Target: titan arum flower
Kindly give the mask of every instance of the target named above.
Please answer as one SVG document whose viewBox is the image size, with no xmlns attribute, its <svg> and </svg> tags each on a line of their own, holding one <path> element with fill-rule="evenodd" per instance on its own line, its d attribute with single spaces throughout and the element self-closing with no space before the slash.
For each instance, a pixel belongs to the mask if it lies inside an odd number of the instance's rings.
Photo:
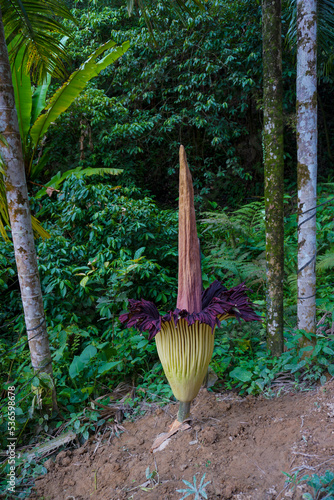
<svg viewBox="0 0 334 500">
<path fill-rule="evenodd" d="M 145 300 L 129 300 L 129 312 L 120 316 L 120 321 L 129 327 L 134 326 L 141 332 L 148 331 L 149 340 L 155 338 L 159 357 L 165 373 L 174 395 L 179 402 L 178 421 L 182 422 L 189 417 L 191 403 L 197 395 L 205 377 L 213 353 L 215 328 L 220 326 L 221 321 L 233 317 L 247 321 L 261 320 L 254 311 L 246 293 L 245 285 L 241 284 L 229 290 L 218 281 L 214 281 L 207 290 L 202 291 L 202 284 L 199 241 L 197 235 L 192 178 L 187 162 L 185 150 L 181 144 L 180 152 L 179 201 L 178 286 L 177 308 L 162 317 L 153 303 Z"/>
</svg>

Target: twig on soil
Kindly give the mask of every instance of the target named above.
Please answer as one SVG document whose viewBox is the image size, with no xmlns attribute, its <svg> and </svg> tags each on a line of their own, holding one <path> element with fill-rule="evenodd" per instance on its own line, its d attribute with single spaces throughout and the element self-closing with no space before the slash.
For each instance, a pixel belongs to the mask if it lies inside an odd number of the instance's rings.
<svg viewBox="0 0 334 500">
<path fill-rule="evenodd" d="M 249 460 L 253 462 L 260 471 L 266 475 L 268 474 L 263 470 L 263 469 L 259 467 L 255 461 L 250 459 L 250 458 L 245 452 L 245 454 Z"/>
<path fill-rule="evenodd" d="M 321 463 L 314 467 L 316 467 L 316 468 L 320 467 L 326 463 L 332 461 L 330 460 L 334 460 L 334 456 L 331 457 L 325 461 Z"/>
<path fill-rule="evenodd" d="M 207 418 L 213 420 L 217 422 L 221 422 L 221 419 L 217 419 L 212 417 L 209 417 Z"/>
<path fill-rule="evenodd" d="M 319 456 L 318 455 L 310 454 L 306 454 L 301 452 L 297 452 L 293 451 L 292 453 L 297 455 L 301 455 L 307 457 L 312 457 L 319 458 Z"/>
</svg>

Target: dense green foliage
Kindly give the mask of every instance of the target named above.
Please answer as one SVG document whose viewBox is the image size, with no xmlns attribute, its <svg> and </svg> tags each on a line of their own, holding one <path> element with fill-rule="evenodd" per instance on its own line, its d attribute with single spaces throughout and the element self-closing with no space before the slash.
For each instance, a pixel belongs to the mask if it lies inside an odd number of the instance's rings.
<svg viewBox="0 0 334 500">
<path fill-rule="evenodd" d="M 79 163 L 79 145 L 81 134 L 85 135 L 85 162 L 126 169 L 125 177 L 138 185 L 148 187 L 166 202 L 173 203 L 176 196 L 176 152 L 180 141 L 186 146 L 196 173 L 195 186 L 199 199 L 207 198 L 224 202 L 227 188 L 240 198 L 234 188 L 236 179 L 243 179 L 245 189 L 251 179 L 256 182 L 261 179 L 261 143 L 258 102 L 260 96 L 261 66 L 260 62 L 261 46 L 259 26 L 260 10 L 256 4 L 248 2 L 230 4 L 215 9 L 210 13 L 202 13 L 184 23 L 162 2 L 157 7 L 156 15 L 164 21 L 155 36 L 157 46 L 153 46 L 142 20 L 134 18 L 129 19 L 125 8 L 113 7 L 74 11 L 79 23 L 74 40 L 67 43 L 74 61 L 80 61 L 87 52 L 110 36 L 118 43 L 130 39 L 131 46 L 122 63 L 106 70 L 100 78 L 95 80 L 58 123 L 50 137 L 54 146 L 53 159 L 62 158 L 63 167 Z M 239 21 L 238 28 L 231 21 L 236 15 Z"/>
<path fill-rule="evenodd" d="M 126 169 L 122 181 L 147 189 L 170 206 L 177 196 L 177 148 L 181 141 L 186 147 L 195 176 L 196 200 L 205 206 L 210 202 L 216 202 L 221 206 L 235 206 L 249 194 L 258 196 L 263 194 L 262 148 L 261 143 L 262 117 L 261 7 L 256 3 L 246 0 L 240 2 L 217 2 L 193 18 L 185 15 L 181 20 L 167 2 L 159 2 L 152 11 L 159 28 L 154 31 L 156 46 L 152 41 L 142 18 L 135 16 L 129 18 L 125 6 L 116 2 L 105 4 L 77 3 L 73 13 L 78 22 L 78 26 L 71 26 L 73 36 L 66 45 L 73 61 L 73 71 L 95 48 L 112 37 L 119 44 L 130 39 L 131 48 L 120 62 L 104 71 L 87 86 L 86 90 L 57 122 L 48 136 L 46 145 L 53 145 L 48 171 L 52 173 L 77 166 L 105 166 Z M 285 154 L 285 173 L 288 187 L 296 183 L 295 108 L 295 69 L 293 56 L 285 46 L 283 66 L 284 86 Z M 321 79 L 320 94 L 321 98 L 319 175 L 326 179 L 331 170 L 330 140 L 332 133 L 332 122 L 330 118 L 331 78 L 329 73 Z M 283 26 L 284 33 L 289 26 L 286 21 Z"/>
</svg>

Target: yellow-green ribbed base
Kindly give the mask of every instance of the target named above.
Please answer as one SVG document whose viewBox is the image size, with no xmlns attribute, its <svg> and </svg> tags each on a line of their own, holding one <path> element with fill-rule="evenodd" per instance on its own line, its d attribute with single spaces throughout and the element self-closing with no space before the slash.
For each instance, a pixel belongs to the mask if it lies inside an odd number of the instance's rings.
<svg viewBox="0 0 334 500">
<path fill-rule="evenodd" d="M 162 324 L 162 329 L 155 337 L 158 353 L 166 376 L 176 399 L 183 402 L 191 402 L 197 395 L 205 376 L 212 356 L 214 344 L 214 334 L 209 326 L 205 324 L 201 324 L 197 321 L 191 326 L 183 319 L 179 319 L 176 329 L 173 321 Z"/>
</svg>

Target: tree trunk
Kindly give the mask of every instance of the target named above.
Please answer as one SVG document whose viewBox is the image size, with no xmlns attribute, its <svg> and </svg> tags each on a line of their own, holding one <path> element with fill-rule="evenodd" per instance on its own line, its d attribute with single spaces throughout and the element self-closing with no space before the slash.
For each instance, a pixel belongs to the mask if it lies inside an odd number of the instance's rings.
<svg viewBox="0 0 334 500">
<path fill-rule="evenodd" d="M 298 328 L 316 334 L 316 276 L 315 272 L 316 250 L 316 209 L 317 165 L 317 28 L 316 0 L 297 0 L 297 101 L 296 105 L 297 113 L 298 208 L 298 291 L 297 306 Z M 311 344 L 306 338 L 302 345 Z"/>
<path fill-rule="evenodd" d="M 280 0 L 263 0 L 262 11 L 263 59 L 263 99 L 264 117 L 263 140 L 265 184 L 264 192 L 265 200 L 266 226 L 267 300 L 267 345 L 273 356 L 280 356 L 283 351 L 283 288 L 284 266 L 284 223 L 283 200 L 284 159 L 283 154 L 283 121 L 282 98 L 282 62 L 281 39 L 281 5 Z"/>
<path fill-rule="evenodd" d="M 0 129 L 9 146 L 1 144 L 1 154 L 7 168 L 4 180 L 16 262 L 29 344 L 32 364 L 35 372 L 43 372 L 49 375 L 48 380 L 52 383 L 52 366 L 43 305 L 31 219 L 23 156 L 13 89 L 10 66 L 5 38 L 2 16 L 0 12 Z M 52 394 L 54 408 L 56 404 L 54 389 Z"/>
</svg>

